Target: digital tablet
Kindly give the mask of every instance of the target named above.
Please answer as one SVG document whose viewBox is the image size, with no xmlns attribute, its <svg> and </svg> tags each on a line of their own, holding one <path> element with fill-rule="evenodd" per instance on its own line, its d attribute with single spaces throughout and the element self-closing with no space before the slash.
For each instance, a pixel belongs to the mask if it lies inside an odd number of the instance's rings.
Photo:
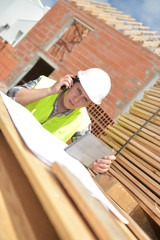
<svg viewBox="0 0 160 240">
<path fill-rule="evenodd" d="M 114 151 L 110 148 L 94 135 L 91 133 L 87 133 L 79 139 L 75 141 L 66 147 L 64 150 L 73 157 L 78 160 L 84 165 L 90 168 L 92 168 L 93 164 L 93 162 L 97 160 L 97 159 L 101 159 L 105 157 L 103 156 L 109 156 L 114 155 Z"/>
</svg>

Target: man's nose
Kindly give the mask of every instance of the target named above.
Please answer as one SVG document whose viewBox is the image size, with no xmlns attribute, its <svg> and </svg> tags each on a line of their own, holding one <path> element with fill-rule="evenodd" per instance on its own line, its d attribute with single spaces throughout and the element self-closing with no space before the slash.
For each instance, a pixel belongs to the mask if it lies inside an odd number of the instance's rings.
<svg viewBox="0 0 160 240">
<path fill-rule="evenodd" d="M 79 95 L 81 96 L 76 96 L 75 99 L 75 103 L 76 103 L 80 102 L 83 98 L 83 95 Z"/>
</svg>

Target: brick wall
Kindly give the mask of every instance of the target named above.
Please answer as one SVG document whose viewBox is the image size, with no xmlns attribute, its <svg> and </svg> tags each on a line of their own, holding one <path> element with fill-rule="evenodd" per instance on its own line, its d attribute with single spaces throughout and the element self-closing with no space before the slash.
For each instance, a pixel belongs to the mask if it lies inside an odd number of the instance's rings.
<svg viewBox="0 0 160 240">
<path fill-rule="evenodd" d="M 13 47 L 9 44 L 7 42 L 3 42 L 0 38 L 0 90 L 5 91 L 7 88 L 7 82 L 4 82 L 4 78 L 5 80 L 9 75 L 10 73 L 18 63 L 18 58 Z"/>
<path fill-rule="evenodd" d="M 153 77 L 160 66 L 160 58 L 147 49 L 138 44 L 111 27 L 107 25 L 101 20 L 98 19 L 87 11 L 83 11 L 82 7 L 77 7 L 75 4 L 65 0 L 59 0 L 51 9 L 36 25 L 19 44 L 15 48 L 17 56 L 21 60 L 13 69 L 10 73 L 9 77 L 4 78 L 4 83 L 8 86 L 14 82 L 18 74 L 30 64 L 35 55 L 40 52 L 53 62 L 58 68 L 51 75 L 52 78 L 58 79 L 65 74 L 70 73 L 75 73 L 79 70 L 83 70 L 92 67 L 99 67 L 108 72 L 112 80 L 112 87 L 110 92 L 101 105 L 102 109 L 106 112 L 113 118 L 121 113 L 122 109 L 141 88 Z M 61 63 L 53 57 L 49 49 L 46 52 L 46 46 L 56 35 L 72 17 L 73 15 L 95 30 L 90 32 L 84 39 Z"/>
</svg>

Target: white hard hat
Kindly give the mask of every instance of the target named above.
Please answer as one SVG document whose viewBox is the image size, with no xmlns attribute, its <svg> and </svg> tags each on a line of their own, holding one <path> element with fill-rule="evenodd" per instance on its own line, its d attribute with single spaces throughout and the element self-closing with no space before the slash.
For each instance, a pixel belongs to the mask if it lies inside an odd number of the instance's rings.
<svg viewBox="0 0 160 240">
<path fill-rule="evenodd" d="M 109 92 L 111 87 L 111 83 L 109 75 L 104 71 L 102 69 L 96 68 L 92 68 L 84 71 L 80 71 L 78 72 L 78 76 L 80 80 L 80 82 L 85 91 L 91 100 L 93 102 L 96 104 L 100 104 L 103 99 Z"/>
</svg>

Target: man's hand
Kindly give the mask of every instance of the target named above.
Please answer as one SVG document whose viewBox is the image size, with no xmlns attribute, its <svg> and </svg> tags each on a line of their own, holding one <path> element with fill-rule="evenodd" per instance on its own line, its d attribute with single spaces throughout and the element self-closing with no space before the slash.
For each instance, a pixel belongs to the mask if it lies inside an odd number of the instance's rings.
<svg viewBox="0 0 160 240">
<path fill-rule="evenodd" d="M 65 88 L 68 89 L 72 87 L 73 85 L 73 81 L 72 79 L 73 75 L 69 74 L 65 75 L 64 77 L 60 78 L 60 80 L 55 83 L 54 86 L 50 87 L 50 95 L 55 94 L 62 92 L 61 87 L 63 86 L 67 87 Z"/>
<path fill-rule="evenodd" d="M 73 78 L 73 75 L 67 74 L 58 81 L 51 87 L 48 88 L 36 89 L 22 88 L 18 90 L 15 97 L 15 101 L 19 103 L 24 106 L 38 100 L 51 95 L 57 94 L 61 92 L 62 92 L 61 88 L 64 84 L 65 85 L 67 89 L 72 87 L 73 83 L 72 76 Z"/>
<path fill-rule="evenodd" d="M 117 159 L 116 158 L 113 154 L 112 156 L 106 156 L 102 159 L 99 159 L 93 163 L 93 170 L 95 170 L 95 171 L 100 173 L 104 173 L 108 171 L 113 160 Z"/>
</svg>

